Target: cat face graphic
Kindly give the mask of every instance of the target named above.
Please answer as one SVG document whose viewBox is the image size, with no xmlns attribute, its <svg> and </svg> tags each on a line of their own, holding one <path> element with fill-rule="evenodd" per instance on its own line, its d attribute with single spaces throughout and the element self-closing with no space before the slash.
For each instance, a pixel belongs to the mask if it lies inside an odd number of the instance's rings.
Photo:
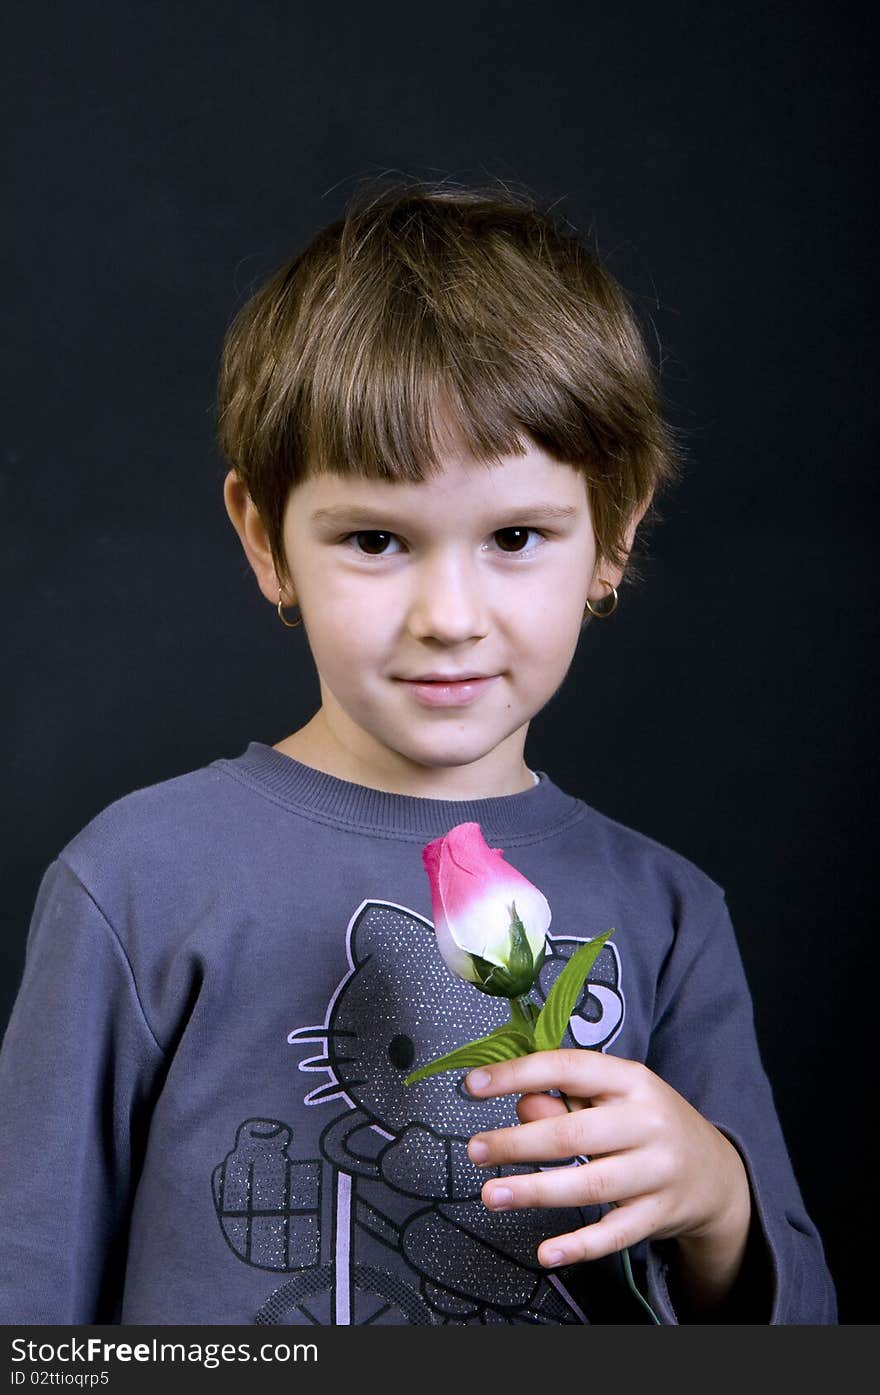
<svg viewBox="0 0 880 1395">
<path fill-rule="evenodd" d="M 328 1072 L 331 1081 L 310 1092 L 309 1103 L 343 1096 L 393 1135 L 412 1123 L 422 1123 L 447 1136 L 469 1137 L 476 1129 L 516 1123 L 514 1097 L 472 1101 L 464 1087 L 465 1070 L 445 1071 L 409 1086 L 404 1083 L 406 1076 L 424 1064 L 505 1023 L 510 1016 L 507 1001 L 483 993 L 452 975 L 441 958 L 431 923 L 404 907 L 387 902 L 365 901 L 349 925 L 349 973 L 336 992 L 323 1027 L 297 1029 L 289 1034 L 289 1042 L 325 1041 L 327 1054 L 301 1063 L 302 1070 Z M 562 1045 L 602 1047 L 618 1032 L 623 1016 L 617 952 L 606 942 L 578 1001 Z M 553 981 L 582 939 L 549 937 L 547 958 L 530 998 L 540 1007 Z"/>
</svg>

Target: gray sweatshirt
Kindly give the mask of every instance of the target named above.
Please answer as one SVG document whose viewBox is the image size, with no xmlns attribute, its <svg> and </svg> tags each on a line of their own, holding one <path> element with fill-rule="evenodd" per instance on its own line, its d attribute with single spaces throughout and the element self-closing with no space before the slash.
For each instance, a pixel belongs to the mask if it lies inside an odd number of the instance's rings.
<svg viewBox="0 0 880 1395">
<path fill-rule="evenodd" d="M 459 823 L 469 822 L 547 897 L 552 913 L 548 955 L 532 997 L 537 1004 L 581 942 L 614 928 L 573 1011 L 563 1043 L 645 1062 L 730 1139 L 744 1160 L 754 1202 L 747 1261 L 725 1320 L 788 1324 L 835 1324 L 836 1298 L 819 1237 L 803 1206 L 756 1043 L 751 1002 L 723 891 L 692 862 L 564 792 L 542 771 L 534 788 L 506 797 L 445 801 L 386 793 L 321 773 L 255 741 L 242 754 L 134 792 L 103 809 L 59 854 L 43 875 L 31 922 L 22 981 L 0 1055 L 0 1322 L 8 1324 L 321 1324 L 638 1323 L 652 1320 L 631 1292 L 620 1254 L 547 1272 L 535 1259 L 538 1242 L 597 1220 L 608 1209 L 487 1211 L 479 1196 L 489 1172 L 470 1163 L 465 1146 L 474 1132 L 517 1123 L 513 1099 L 472 1100 L 454 1071 L 405 1086 L 412 1069 L 506 1021 L 507 1005 L 452 977 L 437 951 L 421 848 Z M 633 1280 L 662 1323 L 686 1321 L 671 1283 L 672 1241 L 630 1247 Z"/>
</svg>

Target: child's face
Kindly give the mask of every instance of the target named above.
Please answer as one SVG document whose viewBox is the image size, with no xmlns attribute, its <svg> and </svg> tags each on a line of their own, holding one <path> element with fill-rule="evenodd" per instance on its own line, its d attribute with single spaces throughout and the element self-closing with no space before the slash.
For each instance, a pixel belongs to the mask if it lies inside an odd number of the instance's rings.
<svg viewBox="0 0 880 1395">
<path fill-rule="evenodd" d="M 292 491 L 285 513 L 284 539 L 291 575 L 320 682 L 323 708 L 301 734 L 320 742 L 315 764 L 359 783 L 445 799 L 516 792 L 531 786 L 523 755 L 527 726 L 563 683 L 578 641 L 588 592 L 598 599 L 606 594 L 595 582 L 595 544 L 584 477 L 531 444 L 528 455 L 508 457 L 489 469 L 453 451 L 444 457 L 444 474 L 415 485 L 317 474 Z M 432 673 L 485 675 L 476 684 L 446 692 L 437 684 L 420 689 L 412 680 Z M 308 759 L 309 747 L 291 738 L 288 753 Z"/>
</svg>

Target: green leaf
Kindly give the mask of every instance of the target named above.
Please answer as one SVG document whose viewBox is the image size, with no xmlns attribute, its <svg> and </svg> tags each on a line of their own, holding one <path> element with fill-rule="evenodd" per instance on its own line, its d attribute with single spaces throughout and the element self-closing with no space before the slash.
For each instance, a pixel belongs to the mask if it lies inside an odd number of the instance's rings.
<svg viewBox="0 0 880 1395">
<path fill-rule="evenodd" d="M 453 1069 L 468 1069 L 474 1066 L 487 1064 L 528 1054 L 534 1050 L 534 1044 L 524 1033 L 514 1030 L 508 1023 L 488 1035 L 471 1042 L 427 1064 L 405 1078 L 404 1083 L 408 1085 L 434 1074 Z"/>
<path fill-rule="evenodd" d="M 559 1047 L 564 1036 L 572 1011 L 592 967 L 606 941 L 615 932 L 613 928 L 581 946 L 569 959 L 550 989 L 535 1026 L 535 1045 L 538 1050 L 555 1049 Z"/>
</svg>

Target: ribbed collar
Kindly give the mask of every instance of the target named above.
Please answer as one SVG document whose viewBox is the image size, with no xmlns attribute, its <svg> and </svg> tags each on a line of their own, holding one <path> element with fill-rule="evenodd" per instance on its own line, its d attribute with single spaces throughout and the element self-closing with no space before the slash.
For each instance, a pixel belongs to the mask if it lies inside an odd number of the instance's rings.
<svg viewBox="0 0 880 1395">
<path fill-rule="evenodd" d="M 219 759 L 211 764 L 300 814 L 362 831 L 422 839 L 440 836 L 458 823 L 478 822 L 485 837 L 526 842 L 537 836 L 542 837 L 586 813 L 586 805 L 556 786 L 546 773 L 538 770 L 539 783 L 529 789 L 512 795 L 465 800 L 444 800 L 398 794 L 350 782 L 312 768 L 262 742 L 252 741 L 241 755 L 232 759 Z"/>
</svg>

